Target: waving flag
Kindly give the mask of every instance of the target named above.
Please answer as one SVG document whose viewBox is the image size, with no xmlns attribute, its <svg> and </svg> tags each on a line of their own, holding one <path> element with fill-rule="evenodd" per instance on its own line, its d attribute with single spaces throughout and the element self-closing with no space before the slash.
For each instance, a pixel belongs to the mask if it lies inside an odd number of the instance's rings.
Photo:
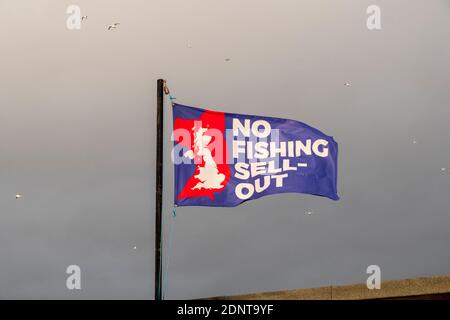
<svg viewBox="0 0 450 320">
<path fill-rule="evenodd" d="M 327 197 L 338 201 L 337 186 L 337 164 L 338 146 L 332 137 L 299 121 L 269 117 L 227 113 L 174 104 L 173 109 L 174 130 L 173 135 L 174 145 L 172 156 L 175 167 L 175 204 L 179 206 L 222 206 L 229 207 L 236 206 L 246 201 L 277 193 L 303 193 Z"/>
</svg>

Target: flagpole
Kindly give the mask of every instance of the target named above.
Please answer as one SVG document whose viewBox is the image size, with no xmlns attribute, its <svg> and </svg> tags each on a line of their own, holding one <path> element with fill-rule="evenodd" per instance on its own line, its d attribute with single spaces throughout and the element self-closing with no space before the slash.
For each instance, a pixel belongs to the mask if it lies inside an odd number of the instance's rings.
<svg viewBox="0 0 450 320">
<path fill-rule="evenodd" d="M 162 222 L 162 199 L 163 177 L 163 108 L 164 86 L 165 81 L 162 79 L 157 79 L 157 116 L 156 120 L 157 124 L 156 151 L 156 189 L 155 226 L 155 300 L 162 300 L 162 260 L 161 256 Z"/>
</svg>

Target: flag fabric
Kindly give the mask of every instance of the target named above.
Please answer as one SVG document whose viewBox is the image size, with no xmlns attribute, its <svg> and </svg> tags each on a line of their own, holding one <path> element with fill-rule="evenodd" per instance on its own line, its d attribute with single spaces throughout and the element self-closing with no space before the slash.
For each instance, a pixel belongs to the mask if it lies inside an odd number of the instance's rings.
<svg viewBox="0 0 450 320">
<path fill-rule="evenodd" d="M 175 168 L 174 174 L 175 178 L 175 204 L 179 206 L 209 206 L 232 207 L 263 196 L 281 193 L 302 193 L 321 196 L 336 200 L 340 199 L 337 193 L 337 168 L 338 146 L 334 139 L 318 130 L 299 121 L 270 117 L 219 112 L 181 105 L 173 103 L 173 134 L 174 146 L 172 152 L 172 158 Z"/>
</svg>

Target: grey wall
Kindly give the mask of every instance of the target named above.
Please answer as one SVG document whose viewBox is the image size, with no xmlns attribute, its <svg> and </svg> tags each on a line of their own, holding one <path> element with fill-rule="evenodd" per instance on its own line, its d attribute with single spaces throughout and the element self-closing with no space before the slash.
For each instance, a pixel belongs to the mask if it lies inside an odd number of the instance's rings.
<svg viewBox="0 0 450 320">
<path fill-rule="evenodd" d="M 450 147 L 450 59 L 450 2 L 446 0 L 286 0 L 280 1 L 244 0 L 96 1 L 0 0 L 0 298 L 153 298 L 155 123 L 156 78 L 166 78 L 179 103 L 227 111 L 298 119 L 333 135 L 339 144 L 339 202 L 306 195 L 290 194 L 271 196 L 233 208 L 179 208 L 175 221 L 167 287 L 167 298 L 186 298 L 364 282 L 368 264 L 379 264 L 383 280 L 450 273 Z M 67 5 L 77 3 L 88 18 L 77 32 L 66 29 Z M 382 30 L 370 32 L 366 27 L 366 8 L 370 3 L 381 6 Z M 82 290 L 66 290 L 66 266 L 77 263 L 82 269 Z M 171 221 L 172 167 L 166 160 L 165 230 Z M 170 111 L 167 107 L 166 154 L 170 151 Z M 106 25 L 116 22 L 122 23 L 116 31 L 106 31 Z M 15 200 L 16 192 L 24 196 Z"/>
</svg>

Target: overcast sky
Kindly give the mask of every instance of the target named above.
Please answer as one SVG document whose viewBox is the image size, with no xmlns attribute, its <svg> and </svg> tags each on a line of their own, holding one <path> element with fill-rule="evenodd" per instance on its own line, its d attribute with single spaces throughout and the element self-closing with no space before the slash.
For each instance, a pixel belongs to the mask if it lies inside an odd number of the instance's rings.
<svg viewBox="0 0 450 320">
<path fill-rule="evenodd" d="M 178 299 L 365 282 L 367 265 L 379 264 L 383 280 L 450 274 L 450 91 L 450 2 L 446 0 L 244 0 L 158 0 L 73 0 L 0 0 L 0 298 L 140 298 L 153 298 L 156 80 L 165 77 L 178 103 L 223 111 L 289 118 L 302 121 L 334 137 L 339 145 L 339 201 L 299 194 L 280 194 L 248 202 L 234 208 L 179 207 L 173 228 L 166 297 Z M 167 237 L 171 222 L 173 169 L 169 159 L 171 112 L 166 106 L 164 217 Z M 87 17 L 78 31 L 66 28 L 67 5 L 76 4 Z M 369 31 L 366 26 L 366 7 L 372 3 L 381 6 L 381 30 Z M 73 264 L 81 266 L 81 290 L 66 289 L 66 267 Z M 107 31 L 105 26 L 120 21 L 118 29 Z"/>
</svg>

